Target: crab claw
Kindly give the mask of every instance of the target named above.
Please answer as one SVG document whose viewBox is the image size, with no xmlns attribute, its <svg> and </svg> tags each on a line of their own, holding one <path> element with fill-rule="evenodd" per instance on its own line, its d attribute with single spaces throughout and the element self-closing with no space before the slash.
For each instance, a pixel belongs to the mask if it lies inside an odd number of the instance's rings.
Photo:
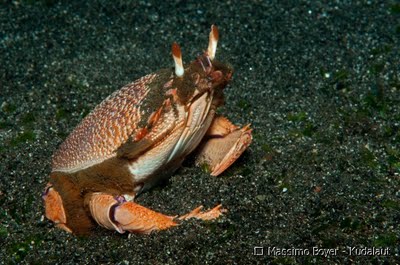
<svg viewBox="0 0 400 265">
<path fill-rule="evenodd" d="M 237 160 L 250 144 L 252 140 L 250 125 L 247 125 L 240 129 L 234 125 L 226 118 L 218 115 L 213 121 L 206 135 L 209 137 L 199 148 L 197 151 L 196 165 L 207 165 L 211 170 L 211 176 L 218 176 Z"/>
<path fill-rule="evenodd" d="M 212 25 L 209 37 L 209 42 L 208 46 L 207 53 L 210 59 L 213 60 L 215 57 L 218 40 L 219 36 L 218 29 L 215 25 Z"/>
<path fill-rule="evenodd" d="M 183 64 L 182 60 L 182 56 L 180 47 L 175 41 L 172 46 L 172 53 L 175 65 L 175 74 L 179 77 L 183 76 L 184 72 Z"/>
<path fill-rule="evenodd" d="M 232 146 L 222 160 L 218 164 L 213 167 L 211 174 L 213 176 L 218 176 L 237 160 L 240 156 L 250 144 L 252 140 L 252 134 L 251 136 L 252 129 L 250 129 L 250 123 L 241 129 L 234 132 L 227 137 L 227 140 L 232 140 L 236 143 Z"/>
<path fill-rule="evenodd" d="M 48 183 L 46 187 L 45 191 L 42 196 L 44 200 L 45 204 L 45 216 L 56 224 L 56 226 L 68 232 L 72 233 L 71 229 L 66 226 L 66 216 L 61 197 L 58 192 L 54 189 L 50 183 Z"/>
</svg>

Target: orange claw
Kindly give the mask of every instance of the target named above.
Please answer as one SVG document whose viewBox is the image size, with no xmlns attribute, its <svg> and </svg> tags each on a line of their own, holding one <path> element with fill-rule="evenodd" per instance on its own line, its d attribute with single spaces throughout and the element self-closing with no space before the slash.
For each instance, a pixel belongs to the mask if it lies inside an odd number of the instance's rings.
<svg viewBox="0 0 400 265">
<path fill-rule="evenodd" d="M 214 166 L 212 171 L 211 174 L 213 176 L 218 176 L 237 160 L 240 156 L 247 148 L 250 144 L 252 140 L 252 136 L 251 134 L 252 130 L 250 128 L 250 124 L 248 124 L 240 130 L 240 135 L 237 139 L 235 143 L 228 152 L 225 156 L 218 164 Z"/>
<path fill-rule="evenodd" d="M 205 164 L 211 169 L 211 176 L 217 176 L 227 169 L 231 165 L 234 163 L 247 148 L 250 144 L 252 140 L 252 129 L 250 129 L 250 124 L 245 126 L 241 130 L 224 117 L 216 116 L 207 133 L 210 138 L 205 142 L 201 146 L 198 150 L 196 161 L 197 166 Z"/>
<path fill-rule="evenodd" d="M 58 227 L 70 233 L 72 233 L 71 229 L 69 229 L 66 225 L 66 216 L 61 197 L 58 192 L 54 189 L 50 183 L 48 183 L 46 187 L 45 192 L 42 197 L 44 199 L 45 203 L 45 212 L 46 218 L 47 218 L 55 223 L 57 227 Z"/>
</svg>

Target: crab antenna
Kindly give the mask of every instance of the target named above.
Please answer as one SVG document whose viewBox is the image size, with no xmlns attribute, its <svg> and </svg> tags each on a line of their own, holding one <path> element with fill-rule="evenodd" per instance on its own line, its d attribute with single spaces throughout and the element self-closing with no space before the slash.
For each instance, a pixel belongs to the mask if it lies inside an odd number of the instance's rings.
<svg viewBox="0 0 400 265">
<path fill-rule="evenodd" d="M 175 65 L 175 74 L 179 77 L 183 76 L 184 72 L 181 50 L 179 46 L 175 41 L 172 46 L 172 53 Z"/>
<path fill-rule="evenodd" d="M 207 53 L 211 60 L 213 60 L 215 57 L 216 50 L 219 36 L 218 30 L 216 26 L 214 25 L 211 26 L 211 31 L 209 37 L 209 44 L 208 46 Z"/>
</svg>

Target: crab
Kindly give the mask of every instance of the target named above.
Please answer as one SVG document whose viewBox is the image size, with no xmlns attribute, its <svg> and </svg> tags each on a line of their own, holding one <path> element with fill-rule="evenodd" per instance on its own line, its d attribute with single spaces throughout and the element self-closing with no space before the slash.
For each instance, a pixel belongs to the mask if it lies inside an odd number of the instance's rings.
<svg viewBox="0 0 400 265">
<path fill-rule="evenodd" d="M 179 217 L 166 215 L 144 207 L 134 202 L 136 196 L 152 187 L 162 179 L 167 178 L 181 166 L 182 162 L 189 154 L 194 153 L 196 165 L 207 165 L 212 176 L 218 176 L 236 160 L 250 144 L 252 139 L 250 124 L 241 128 L 232 124 L 227 118 L 216 114 L 216 108 L 223 104 L 223 90 L 231 79 L 233 71 L 230 67 L 215 60 L 216 49 L 219 36 L 217 27 L 212 25 L 207 50 L 186 67 L 183 66 L 181 50 L 177 43 L 173 43 L 172 48 L 174 68 L 164 69 L 152 74 L 147 75 L 123 87 L 106 98 L 89 114 L 82 121 L 72 132 L 53 155 L 50 179 L 43 194 L 45 209 L 45 216 L 61 229 L 78 235 L 90 233 L 96 224 L 108 229 L 123 233 L 127 231 L 133 233 L 148 233 L 173 227 L 185 220 L 192 218 L 211 220 L 220 216 L 225 211 L 220 204 L 208 211 L 203 211 L 201 206 Z"/>
</svg>

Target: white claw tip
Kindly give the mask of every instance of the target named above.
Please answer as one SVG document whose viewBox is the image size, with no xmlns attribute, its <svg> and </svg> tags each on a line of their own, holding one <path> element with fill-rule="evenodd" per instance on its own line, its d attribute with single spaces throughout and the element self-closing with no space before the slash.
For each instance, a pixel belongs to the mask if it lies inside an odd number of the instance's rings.
<svg viewBox="0 0 400 265">
<path fill-rule="evenodd" d="M 172 53 L 175 65 L 175 74 L 179 77 L 183 76 L 184 72 L 181 50 L 178 44 L 174 42 L 172 46 Z"/>
<path fill-rule="evenodd" d="M 218 40 L 219 36 L 218 29 L 215 25 L 212 25 L 209 37 L 209 43 L 207 51 L 207 53 L 210 59 L 213 60 L 215 57 Z"/>
</svg>

